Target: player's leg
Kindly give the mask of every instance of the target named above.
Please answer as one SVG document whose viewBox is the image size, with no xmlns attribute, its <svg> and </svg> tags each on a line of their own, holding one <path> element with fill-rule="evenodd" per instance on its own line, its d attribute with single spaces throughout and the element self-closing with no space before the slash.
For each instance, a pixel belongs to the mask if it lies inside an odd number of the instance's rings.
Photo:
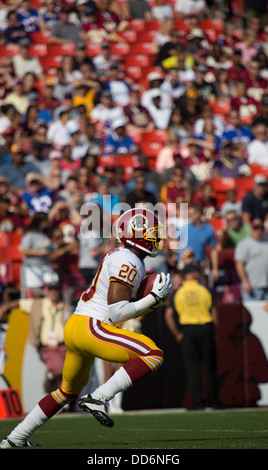
<svg viewBox="0 0 268 470">
<path fill-rule="evenodd" d="M 65 406 L 76 398 L 88 381 L 90 370 L 94 361 L 93 357 L 86 352 L 84 357 L 78 350 L 74 351 L 72 348 L 72 339 L 71 337 L 73 321 L 69 321 L 71 325 L 68 325 L 65 332 L 66 356 L 62 376 L 63 377 L 61 387 L 42 398 L 29 414 L 25 418 L 22 422 L 18 424 L 8 437 L 4 439 L 0 444 L 0 448 L 5 448 L 31 446 L 28 439 L 35 431 L 43 425 Z"/>
<path fill-rule="evenodd" d="M 129 388 L 136 382 L 159 368 L 163 362 L 163 353 L 156 345 L 153 341 L 144 335 L 138 334 L 109 325 L 93 319 L 90 319 L 89 329 L 90 327 L 91 344 L 94 348 L 94 354 L 103 359 L 124 364 L 110 377 L 110 379 L 95 390 L 91 396 L 82 397 L 79 405 L 90 410 L 92 405 L 91 399 L 107 404 L 117 393 L 125 391 Z M 104 423 L 100 422 L 105 425 L 110 425 Z"/>
</svg>

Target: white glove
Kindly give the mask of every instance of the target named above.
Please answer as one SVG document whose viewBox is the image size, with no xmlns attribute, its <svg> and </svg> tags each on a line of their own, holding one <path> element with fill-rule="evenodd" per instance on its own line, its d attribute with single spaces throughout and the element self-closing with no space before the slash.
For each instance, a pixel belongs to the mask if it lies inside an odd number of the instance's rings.
<svg viewBox="0 0 268 470">
<path fill-rule="evenodd" d="M 156 300 L 157 304 L 162 301 L 166 299 L 171 292 L 172 290 L 172 282 L 170 278 L 170 274 L 169 273 L 167 274 L 161 273 L 161 275 L 159 274 L 156 276 L 151 293 L 151 294 Z"/>
</svg>

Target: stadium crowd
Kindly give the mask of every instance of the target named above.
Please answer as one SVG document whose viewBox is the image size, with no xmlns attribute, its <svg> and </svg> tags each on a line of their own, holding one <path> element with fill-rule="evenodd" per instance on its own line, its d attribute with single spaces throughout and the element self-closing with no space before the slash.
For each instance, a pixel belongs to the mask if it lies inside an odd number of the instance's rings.
<svg viewBox="0 0 268 470">
<path fill-rule="evenodd" d="M 5 244 L 10 234 L 17 234 L 23 255 L 23 278 L 17 282 L 36 296 L 44 284 L 43 274 L 52 269 L 58 273 L 63 291 L 74 286 L 84 286 L 92 278 L 101 258 L 114 244 L 115 240 L 96 237 L 80 237 L 80 226 L 84 219 L 79 210 L 85 202 L 96 202 L 105 216 L 107 209 L 104 196 L 111 195 L 110 206 L 126 202 L 131 206 L 146 203 L 174 203 L 177 209 L 172 213 L 168 236 L 169 248 L 164 255 L 146 262 L 147 271 L 177 271 L 185 259 L 176 238 L 176 228 L 180 213 L 180 203 L 187 202 L 191 208 L 191 223 L 207 224 L 207 237 L 191 237 L 192 248 L 196 261 L 202 261 L 214 284 L 229 284 L 224 278 L 220 283 L 220 254 L 222 249 L 235 249 L 236 244 L 250 235 L 252 221 L 260 218 L 265 238 L 268 232 L 268 195 L 267 191 L 268 159 L 268 34 L 266 2 L 259 2 L 260 12 L 251 1 L 246 1 L 244 11 L 237 11 L 236 2 L 221 6 L 217 2 L 172 0 L 165 2 L 161 0 L 78 0 L 74 3 L 54 0 L 1 0 L 0 32 L 0 220 L 2 280 L 5 285 L 14 282 L 12 275 L 2 267 L 13 261 L 6 258 Z"/>
</svg>

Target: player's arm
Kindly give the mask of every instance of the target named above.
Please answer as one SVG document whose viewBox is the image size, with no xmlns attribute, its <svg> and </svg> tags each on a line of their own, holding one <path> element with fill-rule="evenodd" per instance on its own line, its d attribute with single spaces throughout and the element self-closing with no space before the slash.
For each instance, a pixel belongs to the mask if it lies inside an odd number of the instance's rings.
<svg viewBox="0 0 268 470">
<path fill-rule="evenodd" d="M 148 313 L 153 306 L 160 303 L 162 299 L 165 299 L 172 289 L 172 284 L 170 280 L 170 276 L 162 273 L 156 277 L 151 293 L 141 299 L 130 303 L 132 291 L 131 287 L 123 283 L 117 282 L 116 281 L 110 282 L 110 286 L 108 292 L 108 301 L 110 316 L 111 320 L 115 323 L 119 323 L 138 316 Z"/>
</svg>

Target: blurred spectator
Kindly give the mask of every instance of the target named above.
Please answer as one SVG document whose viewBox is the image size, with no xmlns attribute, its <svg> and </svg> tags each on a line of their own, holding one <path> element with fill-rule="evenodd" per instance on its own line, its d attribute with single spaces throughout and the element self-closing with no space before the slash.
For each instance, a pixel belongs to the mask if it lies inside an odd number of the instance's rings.
<svg viewBox="0 0 268 470">
<path fill-rule="evenodd" d="M 253 97 L 257 102 L 261 102 L 264 94 L 268 87 L 268 80 L 260 76 L 260 63 L 256 56 L 254 56 L 250 61 L 248 68 L 249 75 L 247 81 L 247 95 Z"/>
<path fill-rule="evenodd" d="M 165 204 L 170 203 L 174 203 L 178 204 L 182 202 L 185 203 L 189 203 L 191 199 L 191 194 L 188 183 L 184 176 L 183 168 L 178 168 L 174 167 L 172 171 L 170 176 L 170 180 L 162 185 L 160 197 L 161 197 L 161 201 L 165 203 Z"/>
<path fill-rule="evenodd" d="M 75 176 L 77 179 L 77 188 L 79 192 L 83 195 L 84 200 L 88 199 L 95 193 L 96 189 L 96 180 L 94 185 L 90 178 L 90 173 L 89 169 L 84 166 L 82 166 L 76 171 Z"/>
<path fill-rule="evenodd" d="M 232 109 L 238 110 L 241 122 L 246 122 L 247 124 L 251 124 L 253 120 L 259 112 L 259 103 L 255 99 L 248 95 L 247 90 L 247 86 L 245 82 L 241 79 L 240 79 L 235 82 L 233 95 L 231 98 L 230 105 Z"/>
<path fill-rule="evenodd" d="M 5 29 L 4 30 L 4 34 L 5 40 L 7 44 L 12 43 L 18 44 L 20 40 L 24 38 L 28 38 L 28 33 L 23 26 L 19 21 L 18 14 L 15 10 L 10 10 L 7 15 L 7 25 Z"/>
<path fill-rule="evenodd" d="M 154 129 L 154 124 L 153 120 L 148 111 L 145 107 L 141 105 L 141 100 L 139 91 L 135 90 L 131 90 L 129 96 L 129 104 L 123 108 L 124 114 L 128 121 L 127 124 L 127 131 L 150 131 Z"/>
<path fill-rule="evenodd" d="M 183 162 L 183 166 L 191 170 L 194 175 L 196 180 L 200 182 L 204 181 L 211 177 L 211 164 L 209 160 L 205 155 L 201 147 L 196 143 L 194 139 L 189 139 L 187 147 L 187 154 L 186 158 L 184 158 Z"/>
<path fill-rule="evenodd" d="M 70 176 L 69 176 L 62 190 L 58 192 L 56 199 L 56 203 L 58 201 L 64 201 L 69 204 L 68 205 L 68 206 L 73 208 L 79 212 L 80 208 L 84 201 L 83 193 L 79 190 L 77 178 L 73 175 Z"/>
<path fill-rule="evenodd" d="M 127 0 L 128 5 L 131 19 L 138 19 L 151 20 L 152 18 L 151 8 L 146 0 Z"/>
<path fill-rule="evenodd" d="M 212 170 L 214 179 L 215 178 L 227 177 L 236 178 L 243 175 L 250 176 L 250 170 L 248 166 L 245 162 L 243 158 L 241 158 L 240 151 L 237 156 L 237 144 L 233 144 L 229 141 L 223 141 L 221 150 L 219 156 L 215 161 Z"/>
<path fill-rule="evenodd" d="M 87 145 L 87 154 L 94 156 L 92 155 L 98 156 L 101 152 L 102 147 L 102 143 L 101 140 L 97 134 L 96 127 L 91 121 L 87 120 L 86 121 L 84 129 L 84 132 L 82 132 L 80 137 L 80 141 Z"/>
<path fill-rule="evenodd" d="M 100 122 L 104 129 L 104 132 L 107 134 L 111 128 L 112 123 L 116 120 L 124 118 L 124 113 L 122 108 L 116 105 L 113 100 L 111 92 L 108 90 L 106 90 L 101 93 L 100 101 L 93 109 L 91 113 L 91 120 L 96 122 Z"/>
<path fill-rule="evenodd" d="M 24 220 L 20 214 L 13 211 L 12 208 L 12 202 L 7 194 L 0 194 L 0 233 L 11 233 L 18 232 L 23 233 L 25 226 Z M 0 176 L 0 185 L 2 184 Z"/>
<path fill-rule="evenodd" d="M 51 32 L 51 42 L 61 44 L 72 42 L 76 45 L 81 39 L 81 32 L 79 27 L 73 23 L 69 22 L 69 8 L 65 6 L 61 6 L 59 13 L 59 20 L 53 26 Z"/>
<path fill-rule="evenodd" d="M 42 175 L 35 173 L 28 173 L 25 178 L 26 189 L 22 196 L 22 201 L 26 204 L 28 208 L 29 214 L 31 216 L 35 213 L 43 212 L 48 213 L 53 201 L 53 191 L 49 189 L 45 186 L 44 179 Z"/>
<path fill-rule="evenodd" d="M 50 226 L 56 226 L 62 228 L 63 231 L 66 226 L 68 230 L 70 226 L 72 230 L 75 233 L 80 225 L 82 220 L 80 214 L 77 209 L 68 203 L 68 201 L 63 200 L 59 200 L 54 203 L 48 214 L 48 218 Z"/>
<path fill-rule="evenodd" d="M 235 254 L 236 270 L 241 281 L 242 293 L 242 297 L 243 301 L 266 300 L 268 299 L 268 244 L 263 238 L 263 221 L 259 219 L 253 219 L 251 223 L 251 231 L 250 236 L 244 239 L 237 244 L 235 250 Z"/>
<path fill-rule="evenodd" d="M 169 42 L 170 42 L 171 35 L 170 37 L 171 32 L 174 30 L 174 22 L 173 18 L 169 18 L 163 17 L 158 30 L 155 35 L 154 40 L 154 41 L 157 46 L 156 52 L 158 48 Z"/>
<path fill-rule="evenodd" d="M 257 124 L 261 123 L 266 125 L 267 128 L 268 126 L 268 95 L 265 95 L 262 100 L 261 103 L 261 107 L 260 112 L 253 121 L 252 124 L 253 129 Z"/>
<path fill-rule="evenodd" d="M 106 178 L 100 178 L 97 184 L 97 194 L 91 198 L 91 202 L 97 203 L 100 207 L 103 212 L 104 217 L 110 216 L 111 214 L 111 210 L 113 210 L 114 206 L 117 206 L 117 210 L 119 210 L 120 203 L 120 199 L 118 195 L 115 194 L 111 194 L 110 187 L 110 180 Z"/>
<path fill-rule="evenodd" d="M 51 241 L 47 234 L 48 226 L 48 216 L 44 211 L 35 213 L 22 238 L 21 243 L 21 249 L 24 256 L 22 264 L 22 285 L 27 291 L 30 290 L 32 295 L 34 295 L 34 290 L 42 288 L 45 284 L 45 276 L 48 274 L 52 276 L 54 272 L 49 257 L 51 249 Z"/>
<path fill-rule="evenodd" d="M 158 201 L 157 200 L 157 199 L 153 193 L 146 190 L 146 178 L 144 175 L 140 175 L 135 178 L 135 185 L 134 190 L 130 192 L 126 195 L 125 201 L 131 208 L 135 208 L 135 204 L 143 203 L 147 203 L 152 204 L 152 206 L 156 205 Z"/>
<path fill-rule="evenodd" d="M 100 46 L 100 51 L 93 59 L 93 63 L 96 69 L 98 76 L 101 80 L 105 79 L 108 77 L 110 68 L 113 62 L 113 59 L 111 58 L 110 51 L 110 46 L 108 42 L 102 42 Z"/>
<path fill-rule="evenodd" d="M 167 134 L 167 141 L 156 157 L 155 168 L 158 173 L 162 174 L 165 169 L 170 168 L 173 166 L 174 160 L 174 154 L 179 153 L 180 147 L 180 139 L 178 135 L 172 130 L 169 130 Z"/>
<path fill-rule="evenodd" d="M 31 33 L 39 31 L 39 23 L 38 12 L 33 8 L 32 7 L 30 0 L 22 0 L 17 10 L 18 18 L 18 20 L 22 25 L 28 34 Z"/>
<path fill-rule="evenodd" d="M 150 90 L 150 96 L 148 102 L 148 104 L 144 103 L 145 107 L 148 111 L 153 120 L 155 127 L 159 129 L 167 129 L 170 120 L 171 112 L 172 108 L 169 106 L 164 104 L 161 98 L 161 89 L 154 89 Z"/>
<path fill-rule="evenodd" d="M 29 172 L 40 173 L 39 169 L 32 163 L 25 160 L 25 152 L 23 148 L 17 144 L 14 144 L 11 146 L 10 161 L 1 165 L 0 166 L 0 175 L 7 178 L 9 183 L 12 190 L 17 191 L 21 191 L 25 190 L 26 186 L 25 181 L 25 177 Z"/>
<path fill-rule="evenodd" d="M 234 187 L 233 189 L 228 189 L 226 192 L 226 201 L 221 205 L 220 212 L 221 216 L 223 217 L 230 211 L 234 211 L 241 216 L 242 201 L 238 199 L 237 195 L 237 191 Z"/>
<path fill-rule="evenodd" d="M 195 74 L 195 79 L 194 86 L 199 92 L 203 101 L 206 102 L 210 102 L 215 101 L 216 95 L 216 91 L 214 83 L 212 82 L 207 81 L 207 76 L 208 70 L 207 66 L 203 65 L 199 65 L 196 67 Z"/>
<path fill-rule="evenodd" d="M 204 126 L 206 121 L 209 119 L 212 121 L 213 125 L 213 133 L 218 137 L 222 137 L 222 134 L 226 125 L 225 121 L 219 114 L 215 114 L 212 109 L 211 104 L 205 102 L 201 108 L 200 117 L 194 122 L 192 131 L 194 136 L 197 136 L 202 134 L 204 130 Z"/>
<path fill-rule="evenodd" d="M 224 227 L 222 231 L 220 243 L 221 248 L 234 248 L 239 242 L 245 238 L 250 236 L 251 231 L 250 224 L 243 224 L 241 218 L 240 214 L 235 211 L 231 210 L 225 213 L 224 220 Z"/>
<path fill-rule="evenodd" d="M 110 67 L 109 74 L 105 80 L 105 87 L 110 91 L 113 100 L 116 105 L 123 107 L 128 105 L 129 103 L 130 85 L 124 79 L 121 75 L 121 71 L 118 63 L 113 63 Z"/>
<path fill-rule="evenodd" d="M 228 80 L 233 84 L 235 84 L 237 80 L 241 80 L 245 82 L 247 81 L 248 77 L 248 71 L 246 67 L 241 62 L 241 53 L 240 49 L 236 48 L 235 48 L 231 57 L 232 64 L 230 68 L 228 68 Z"/>
<path fill-rule="evenodd" d="M 181 143 L 185 142 L 190 137 L 191 133 L 191 128 L 189 122 L 183 118 L 180 110 L 179 107 L 174 107 L 171 113 L 169 123 L 167 128 L 168 132 L 169 130 L 175 132 L 176 134 L 179 138 Z"/>
<path fill-rule="evenodd" d="M 126 130 L 126 126 L 127 122 L 125 118 L 121 119 L 120 118 L 113 121 L 111 125 L 112 132 L 107 136 L 104 142 L 104 149 L 103 151 L 105 155 L 113 155 L 136 154 L 138 150 L 138 146 L 137 146 L 132 138 L 127 134 Z"/>
<path fill-rule="evenodd" d="M 242 217 L 243 223 L 250 223 L 254 219 L 259 219 L 264 220 L 268 212 L 268 201 L 267 180 L 265 176 L 261 174 L 259 174 L 254 177 L 253 189 L 250 191 L 248 191 L 242 200 Z"/>
<path fill-rule="evenodd" d="M 25 94 L 24 96 L 23 87 L 23 83 L 21 78 L 16 78 L 13 87 L 12 91 L 8 92 L 3 102 L 3 104 L 9 104 L 13 105 L 15 109 L 20 115 L 24 115 L 27 111 L 28 107 L 30 103 L 28 98 Z"/>
<path fill-rule="evenodd" d="M 60 112 L 59 119 L 51 123 L 48 129 L 47 135 L 47 139 L 54 145 L 60 147 L 64 146 L 69 144 L 70 140 L 70 129 L 72 122 L 70 119 L 70 110 L 63 110 Z"/>
<path fill-rule="evenodd" d="M 211 271 L 214 281 L 217 281 L 218 277 L 218 254 L 216 237 L 213 228 L 203 216 L 203 210 L 201 206 L 190 204 L 188 212 L 189 223 L 187 224 L 188 234 L 188 239 L 184 240 L 187 244 L 182 248 L 185 249 L 191 247 L 194 253 L 195 261 L 201 265 L 205 265 L 207 261 L 207 254 L 206 250 L 208 246 L 210 249 Z M 182 255 L 181 250 L 179 250 L 178 257 L 178 261 L 180 260 Z"/>
<path fill-rule="evenodd" d="M 249 125 L 240 122 L 239 109 L 230 109 L 227 119 L 227 124 L 224 129 L 222 133 L 222 140 L 238 142 L 239 141 L 243 142 L 247 146 L 253 138 L 252 130 Z"/>
<path fill-rule="evenodd" d="M 172 103 L 173 100 L 183 95 L 185 91 L 185 86 L 181 81 L 178 71 L 176 68 L 169 68 L 171 69 L 167 70 L 165 78 L 163 82 L 160 87 L 161 91 L 165 93 L 166 94 L 166 98 L 165 99 L 167 103 L 168 104 Z"/>
<path fill-rule="evenodd" d="M 14 70 L 16 77 L 20 78 L 24 77 L 25 74 L 29 72 L 34 73 L 36 78 L 40 81 L 44 81 L 44 76 L 43 69 L 40 63 L 38 58 L 30 56 L 29 53 L 30 42 L 29 38 L 24 38 L 19 41 L 19 53 L 15 55 L 12 59 Z"/>
<path fill-rule="evenodd" d="M 192 197 L 191 202 L 194 204 L 200 205 L 203 209 L 204 216 L 208 221 L 211 217 L 219 215 L 218 214 L 218 206 L 217 201 L 214 195 L 214 190 L 213 185 L 209 182 L 204 182 L 199 189 L 198 187 Z"/>
<path fill-rule="evenodd" d="M 192 88 L 185 91 L 187 92 L 175 101 L 175 105 L 179 107 L 181 111 L 183 119 L 187 121 L 192 127 L 196 120 L 200 118 L 202 106 L 203 104 L 199 92 L 194 88 Z"/>
<path fill-rule="evenodd" d="M 146 78 L 147 80 L 147 86 L 146 88 L 143 92 L 141 98 L 141 104 L 148 109 L 152 102 L 152 98 L 151 95 L 155 93 L 154 92 L 155 89 L 160 90 L 161 96 L 161 102 L 165 99 L 164 95 L 160 88 L 164 80 L 164 75 L 158 71 L 153 71 L 148 74 Z"/>
<path fill-rule="evenodd" d="M 41 7 L 39 11 L 39 25 L 40 31 L 45 32 L 51 32 L 52 28 L 58 23 L 59 19 L 59 8 L 58 8 L 56 0 L 47 0 L 44 6 Z"/>
<path fill-rule="evenodd" d="M 158 19 L 158 20 L 162 21 L 163 18 L 168 18 L 172 19 L 174 16 L 174 12 L 172 6 L 173 5 L 167 4 L 166 5 L 164 0 L 155 0 L 154 4 L 151 8 L 151 12 L 152 18 Z"/>
<path fill-rule="evenodd" d="M 258 123 L 252 126 L 252 131 L 254 138 L 249 144 L 247 149 L 248 155 L 248 164 L 258 164 L 264 166 L 268 166 L 268 127 L 264 124 Z"/>
<path fill-rule="evenodd" d="M 178 168 L 183 170 L 184 176 L 189 185 L 191 192 L 194 192 L 197 182 L 197 181 L 194 175 L 189 168 L 183 166 L 184 159 L 183 159 L 181 154 L 179 153 L 175 153 L 173 157 L 173 164 L 170 168 L 166 169 L 161 177 L 161 181 L 166 182 L 170 180 L 173 169 Z"/>
<path fill-rule="evenodd" d="M 181 0 L 176 0 L 174 7 L 175 15 L 177 18 L 184 19 L 195 18 L 193 17 L 199 18 L 203 17 L 207 11 L 207 5 L 205 0 L 187 0 L 189 1 Z"/>
<path fill-rule="evenodd" d="M 255 31 L 251 29 L 245 29 L 243 32 L 243 37 L 242 41 L 237 43 L 236 46 L 241 52 L 241 63 L 245 65 L 249 64 L 251 59 L 257 54 L 258 50 L 256 46 L 257 35 Z"/>
</svg>

